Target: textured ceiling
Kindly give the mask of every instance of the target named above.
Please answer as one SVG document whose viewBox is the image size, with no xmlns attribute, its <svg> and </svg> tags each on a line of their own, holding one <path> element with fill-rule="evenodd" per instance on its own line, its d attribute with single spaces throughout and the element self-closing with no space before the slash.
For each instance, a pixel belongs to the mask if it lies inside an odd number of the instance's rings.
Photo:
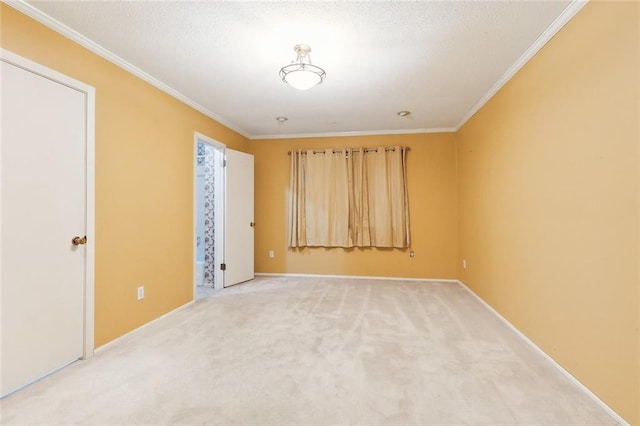
<svg viewBox="0 0 640 426">
<path fill-rule="evenodd" d="M 389 1 L 353 2 L 173 1 L 161 2 L 119 1 L 28 1 L 29 5 L 49 16 L 189 99 L 192 104 L 247 136 L 255 138 L 288 135 L 452 130 L 464 122 L 491 90 L 565 10 L 570 1 L 427 1 L 411 2 Z M 293 46 L 300 43 L 311 45 L 311 61 L 327 71 L 325 83 L 306 91 L 298 91 L 280 81 L 277 71 L 294 59 Z M 402 109 L 412 113 L 403 119 L 395 114 Z M 276 122 L 276 116 L 289 117 L 285 123 Z"/>
</svg>

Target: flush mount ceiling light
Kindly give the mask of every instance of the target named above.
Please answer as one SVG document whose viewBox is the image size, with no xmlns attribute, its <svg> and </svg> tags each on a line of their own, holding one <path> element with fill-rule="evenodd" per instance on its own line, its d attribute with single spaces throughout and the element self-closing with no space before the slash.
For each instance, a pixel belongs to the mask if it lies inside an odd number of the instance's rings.
<svg viewBox="0 0 640 426">
<path fill-rule="evenodd" d="M 311 64 L 309 53 L 312 49 L 308 46 L 303 44 L 299 44 L 293 47 L 296 54 L 296 60 L 290 64 L 281 68 L 279 74 L 282 81 L 299 90 L 307 90 L 314 86 L 323 82 L 326 75 L 325 71 L 321 68 Z"/>
<path fill-rule="evenodd" d="M 279 116 L 275 118 L 277 119 L 276 120 L 281 123 L 287 122 L 288 118 L 283 116 Z"/>
<path fill-rule="evenodd" d="M 401 117 L 408 117 L 406 116 L 410 115 L 410 111 L 402 110 L 404 111 L 401 111 L 397 112 L 397 115 Z"/>
</svg>

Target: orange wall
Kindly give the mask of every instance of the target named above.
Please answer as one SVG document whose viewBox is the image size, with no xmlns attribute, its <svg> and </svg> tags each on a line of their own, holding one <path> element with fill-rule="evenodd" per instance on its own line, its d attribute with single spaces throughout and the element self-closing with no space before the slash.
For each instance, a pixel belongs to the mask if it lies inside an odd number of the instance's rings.
<svg viewBox="0 0 640 426">
<path fill-rule="evenodd" d="M 265 273 L 293 273 L 433 278 L 457 278 L 457 223 L 455 134 L 439 134 L 390 135 L 380 136 L 315 138 L 250 141 L 251 152 L 255 157 L 255 243 L 255 271 Z M 391 249 L 373 249 L 313 248 L 291 250 L 287 248 L 287 197 L 286 193 L 289 182 L 289 150 L 314 148 L 392 146 L 399 145 L 410 147 L 407 160 L 411 232 L 411 247 L 415 252 L 415 258 L 409 258 L 409 250 Z M 275 258 L 268 258 L 268 250 L 274 250 Z"/>
<path fill-rule="evenodd" d="M 97 347 L 191 300 L 193 291 L 193 143 L 195 130 L 216 139 L 234 149 L 247 151 L 248 140 L 64 37 L 2 3 L 0 7 L 1 19 L 1 47 L 96 87 L 96 206 L 95 325 L 95 343 Z M 145 285 L 145 300 L 136 301 L 136 286 Z"/>
<path fill-rule="evenodd" d="M 639 197 L 640 42 L 638 2 L 590 2 L 507 85 L 458 132 L 460 256 L 468 261 L 468 269 L 461 269 L 459 278 L 621 415 L 633 424 L 640 424 L 639 249 Z"/>
</svg>

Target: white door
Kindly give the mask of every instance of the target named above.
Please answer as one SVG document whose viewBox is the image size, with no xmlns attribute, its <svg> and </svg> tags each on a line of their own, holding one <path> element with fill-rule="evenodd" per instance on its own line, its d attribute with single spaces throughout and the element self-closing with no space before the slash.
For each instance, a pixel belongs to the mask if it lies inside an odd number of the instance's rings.
<svg viewBox="0 0 640 426">
<path fill-rule="evenodd" d="M 0 355 L 1 359 L 0 396 L 4 396 L 82 357 L 85 351 L 85 276 L 86 244 L 72 245 L 72 237 L 87 235 L 86 173 L 88 128 L 93 126 L 87 122 L 88 94 L 3 61 L 1 65 L 1 276 L 1 336 Z"/>
<path fill-rule="evenodd" d="M 252 155 L 232 150 L 226 148 L 226 178 L 225 245 L 225 287 L 242 282 L 254 279 L 254 163 Z"/>
</svg>

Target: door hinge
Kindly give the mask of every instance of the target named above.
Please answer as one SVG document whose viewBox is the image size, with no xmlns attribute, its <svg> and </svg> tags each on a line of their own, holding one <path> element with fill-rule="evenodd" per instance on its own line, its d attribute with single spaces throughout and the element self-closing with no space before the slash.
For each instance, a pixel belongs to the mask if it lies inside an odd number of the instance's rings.
<svg viewBox="0 0 640 426">
<path fill-rule="evenodd" d="M 223 160 L 223 165 L 221 166 L 226 167 L 227 167 L 227 160 L 225 160 L 227 159 Z"/>
<path fill-rule="evenodd" d="M 226 269 L 226 263 L 221 263 L 220 265 L 220 269 L 223 271 L 227 270 Z"/>
</svg>

